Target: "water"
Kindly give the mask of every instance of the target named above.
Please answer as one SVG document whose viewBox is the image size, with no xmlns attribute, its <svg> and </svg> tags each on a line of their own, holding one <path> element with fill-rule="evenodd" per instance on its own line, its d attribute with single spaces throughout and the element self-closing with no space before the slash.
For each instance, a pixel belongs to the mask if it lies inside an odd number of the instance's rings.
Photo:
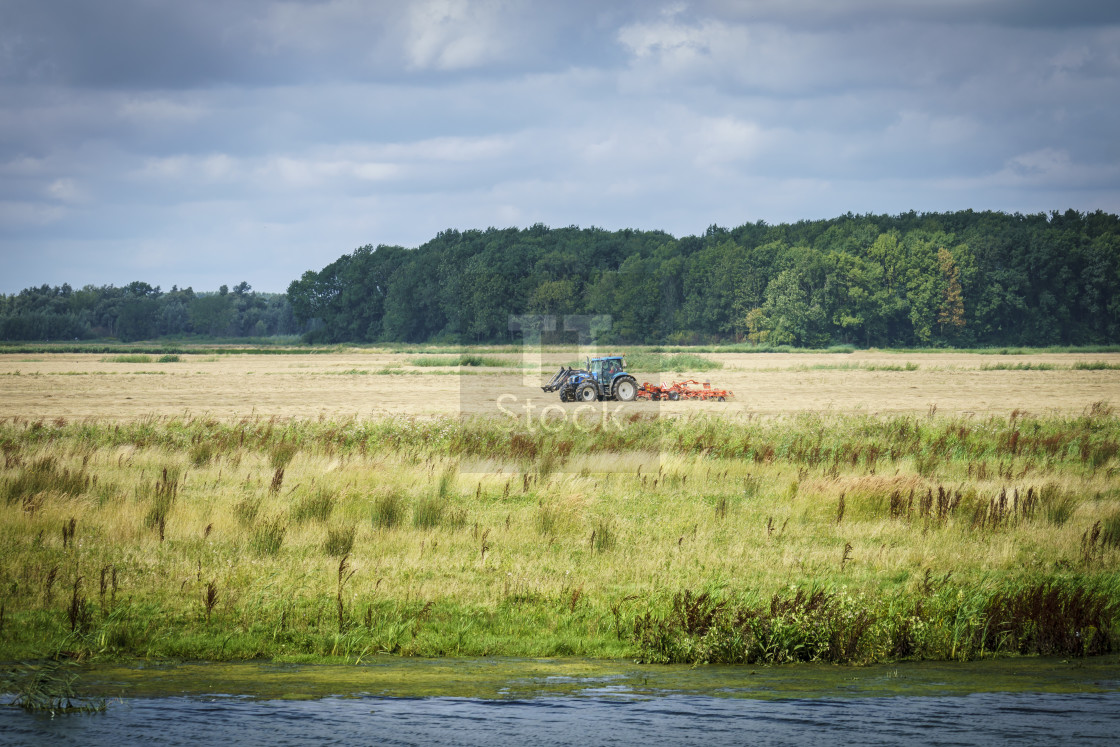
<svg viewBox="0 0 1120 747">
<path fill-rule="evenodd" d="M 88 691 L 115 693 L 105 713 L 61 716 L 31 715 L 14 708 L 0 708 L 0 744 L 46 744 L 119 745 L 148 742 L 164 744 L 443 744 L 529 747 L 554 744 L 607 745 L 858 744 L 922 743 L 939 745 L 1092 743 L 1116 744 L 1120 730 L 1120 661 L 1112 657 L 1087 663 L 1035 660 L 965 664 L 917 664 L 864 668 L 818 667 L 740 668 L 724 667 L 653 667 L 574 660 L 381 661 L 357 667 L 252 664 L 127 668 L 99 667 L 82 675 Z"/>
</svg>

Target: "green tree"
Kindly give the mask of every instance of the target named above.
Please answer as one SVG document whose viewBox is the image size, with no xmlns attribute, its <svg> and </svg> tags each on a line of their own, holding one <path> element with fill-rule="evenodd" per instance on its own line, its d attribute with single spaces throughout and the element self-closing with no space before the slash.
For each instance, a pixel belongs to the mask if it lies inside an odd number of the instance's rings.
<svg viewBox="0 0 1120 747">
<path fill-rule="evenodd" d="M 951 253 L 946 248 L 940 247 L 937 256 L 939 268 L 942 275 L 944 290 L 938 313 L 938 322 L 941 335 L 946 336 L 947 327 L 951 336 L 966 326 L 962 287 L 960 281 L 960 272 Z"/>
</svg>

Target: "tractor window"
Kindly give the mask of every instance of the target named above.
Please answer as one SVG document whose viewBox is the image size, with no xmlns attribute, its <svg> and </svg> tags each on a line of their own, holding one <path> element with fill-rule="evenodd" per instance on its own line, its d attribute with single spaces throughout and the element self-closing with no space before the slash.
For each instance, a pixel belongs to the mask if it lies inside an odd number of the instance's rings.
<svg viewBox="0 0 1120 747">
<path fill-rule="evenodd" d="M 598 376 L 602 373 L 603 361 L 599 360 L 591 361 L 590 367 L 590 371 L 593 375 Z"/>
</svg>

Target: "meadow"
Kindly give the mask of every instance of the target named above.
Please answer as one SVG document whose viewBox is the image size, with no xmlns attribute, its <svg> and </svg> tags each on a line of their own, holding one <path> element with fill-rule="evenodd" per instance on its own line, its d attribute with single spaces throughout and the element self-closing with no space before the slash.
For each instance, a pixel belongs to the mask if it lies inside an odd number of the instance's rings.
<svg viewBox="0 0 1120 747">
<path fill-rule="evenodd" d="M 419 405 L 423 400 L 453 411 L 469 395 L 497 396 L 496 383 L 539 401 L 524 383 L 573 355 L 546 351 L 538 369 L 499 349 L 481 352 L 478 365 L 450 353 L 341 351 L 314 357 L 181 355 L 178 361 L 119 361 L 103 355 L 9 355 L 0 361 L 3 412 L 0 418 L 0 661 L 62 654 L 79 659 L 358 661 L 382 653 L 409 656 L 587 656 L 661 662 L 862 662 L 1040 653 L 1076 656 L 1116 650 L 1120 593 L 1120 420 L 1107 401 L 1118 381 L 1114 355 L 1056 353 L 1015 359 L 1031 368 L 990 368 L 1004 359 L 967 354 L 703 355 L 717 365 L 691 375 L 741 389 L 733 403 L 638 403 L 524 416 L 443 413 Z M 801 407 L 759 408 L 749 384 L 801 382 Z M 843 383 L 864 404 L 810 408 L 824 386 Z M 360 409 L 397 396 L 417 396 L 415 412 L 394 414 Z M 989 406 L 959 406 L 988 378 Z M 336 415 L 321 392 L 351 400 L 350 416 Z M 956 382 L 950 399 L 932 396 L 920 386 Z M 91 393 L 65 387 L 82 377 L 98 384 Z M 206 393 L 229 404 L 206 412 Z M 425 354 L 444 358 L 433 366 L 413 363 Z M 124 392 L 146 410 L 129 411 Z"/>
</svg>

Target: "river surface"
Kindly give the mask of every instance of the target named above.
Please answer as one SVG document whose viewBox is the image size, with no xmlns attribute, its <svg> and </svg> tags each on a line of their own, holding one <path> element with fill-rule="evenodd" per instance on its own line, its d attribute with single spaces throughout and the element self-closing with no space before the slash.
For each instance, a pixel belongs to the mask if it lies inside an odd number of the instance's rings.
<svg viewBox="0 0 1120 747">
<path fill-rule="evenodd" d="M 826 666 L 752 667 L 664 667 L 581 660 L 377 660 L 359 666 L 243 664 L 200 664 L 130 667 L 99 666 L 81 672 L 81 691 L 109 698 L 105 713 L 60 715 L 28 714 L 14 707 L 0 708 L 0 744 L 124 745 L 138 743 L 181 744 L 333 744 L 576 745 L 897 744 L 1117 744 L 1120 739 L 1120 657 L 1072 661 L 1028 659 L 967 663 L 916 663 L 859 668 Z"/>
</svg>

